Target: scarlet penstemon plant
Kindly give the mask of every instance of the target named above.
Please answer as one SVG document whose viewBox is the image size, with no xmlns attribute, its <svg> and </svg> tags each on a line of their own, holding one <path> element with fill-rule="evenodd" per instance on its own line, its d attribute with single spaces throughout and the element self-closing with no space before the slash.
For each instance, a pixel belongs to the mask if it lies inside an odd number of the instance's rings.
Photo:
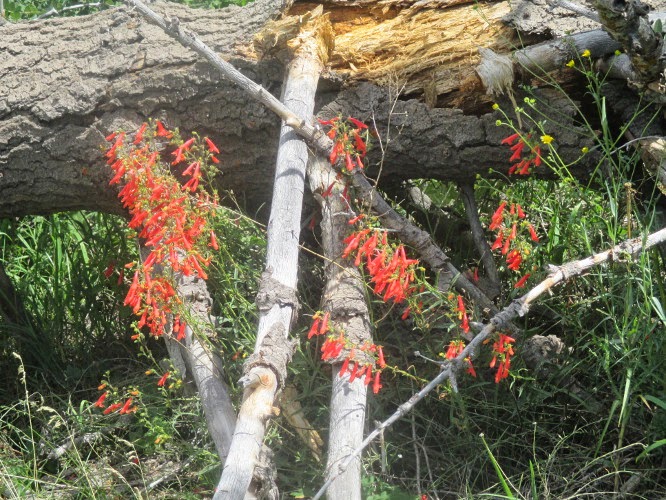
<svg viewBox="0 0 666 500">
<path fill-rule="evenodd" d="M 115 173 L 109 184 L 122 186 L 117 194 L 131 218 L 128 224 L 149 251 L 144 260 L 127 263 L 124 268 L 133 270 L 132 280 L 124 302 L 138 318 L 133 339 L 139 341 L 144 329 L 153 337 L 164 335 L 167 322 L 174 321 L 172 330 L 179 341 L 184 337 L 186 328 L 175 286 L 177 272 L 187 276 L 196 275 L 207 280 L 206 268 L 212 259 L 210 249 L 218 249 L 217 239 L 210 222 L 212 212 L 217 206 L 216 196 L 211 196 L 203 189 L 201 181 L 209 179 L 215 174 L 219 150 L 212 140 L 196 136 L 183 140 L 177 130 L 171 132 L 159 121 L 151 121 L 143 124 L 131 138 L 124 132 L 114 132 L 106 138 L 111 144 L 106 153 L 107 163 Z M 105 414 L 130 406 L 126 401 L 123 405 L 106 407 Z M 169 161 L 163 159 L 162 150 L 172 148 Z M 163 386 L 169 375 L 167 371 L 158 382 L 158 386 Z M 103 407 L 107 397 L 103 395 L 94 406 Z M 181 184 L 171 171 L 177 171 L 186 181 Z"/>
</svg>

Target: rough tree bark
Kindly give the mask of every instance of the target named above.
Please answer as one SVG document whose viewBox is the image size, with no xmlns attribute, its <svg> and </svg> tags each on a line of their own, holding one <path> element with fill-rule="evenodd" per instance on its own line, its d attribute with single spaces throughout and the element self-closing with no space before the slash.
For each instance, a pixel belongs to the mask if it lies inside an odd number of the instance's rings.
<svg viewBox="0 0 666 500">
<path fill-rule="evenodd" d="M 123 7 L 80 18 L 66 18 L 0 26 L 0 173 L 0 216 L 16 216 L 76 209 L 122 212 L 113 192 L 107 186 L 110 170 L 103 164 L 100 146 L 109 130 L 136 127 L 149 116 L 163 119 L 167 123 L 210 136 L 225 149 L 220 186 L 233 191 L 241 204 L 253 210 L 270 199 L 271 177 L 264 174 L 271 169 L 276 155 L 278 119 L 260 105 L 248 100 L 244 92 L 219 80 L 219 74 L 190 51 L 174 43 L 160 29 L 142 21 L 139 14 Z M 432 108 L 416 100 L 394 101 L 400 82 L 386 88 L 364 83 L 340 94 L 334 78 L 320 92 L 320 103 L 362 119 L 374 118 L 380 134 L 385 134 L 391 114 L 394 140 L 387 151 L 382 181 L 395 182 L 413 177 L 460 181 L 473 179 L 477 174 L 486 175 L 490 167 L 499 173 L 506 172 L 505 149 L 499 143 L 504 133 L 495 126 L 495 114 L 467 115 L 455 110 Z M 272 59 L 258 60 L 252 48 L 252 36 L 271 18 L 280 13 L 281 1 L 257 0 L 246 7 L 203 12 L 172 4 L 154 4 L 161 13 L 178 17 L 181 24 L 197 32 L 207 44 L 269 90 L 275 93 L 281 84 L 283 68 Z M 467 95 L 466 100 L 480 103 L 476 110 L 491 111 L 480 84 L 466 92 L 447 83 L 435 95 Z M 569 126 L 558 138 L 563 157 L 574 159 L 583 143 Z M 424 70 L 453 67 L 434 55 Z M 454 63 L 474 74 L 473 59 L 465 60 L 458 55 Z M 336 40 L 353 37 L 342 21 Z M 577 173 L 584 176 L 593 163 L 585 159 Z M 405 23 L 412 21 L 415 14 L 403 13 Z M 378 151 L 373 152 L 370 161 L 378 160 Z M 349 51 L 350 40 L 339 49 Z M 464 51 L 473 53 L 470 41 Z M 375 25 L 375 32 L 380 33 L 382 25 Z M 379 80 L 389 82 L 384 74 Z"/>
</svg>

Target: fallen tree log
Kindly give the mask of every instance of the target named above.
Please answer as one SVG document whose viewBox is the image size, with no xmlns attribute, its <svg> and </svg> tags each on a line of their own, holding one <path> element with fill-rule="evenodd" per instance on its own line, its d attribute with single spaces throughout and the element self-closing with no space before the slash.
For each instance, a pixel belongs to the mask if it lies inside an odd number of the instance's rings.
<svg viewBox="0 0 666 500">
<path fill-rule="evenodd" d="M 161 30 L 142 21 L 138 14 L 122 7 L 87 16 L 0 26 L 0 51 L 7 55 L 0 62 L 0 195 L 0 217 L 83 209 L 122 213 L 114 192 L 107 187 L 110 170 L 104 166 L 99 147 L 108 131 L 136 127 L 150 116 L 162 119 L 169 125 L 197 131 L 213 138 L 224 150 L 220 187 L 232 190 L 241 204 L 253 210 L 267 201 L 272 188 L 270 174 L 276 151 L 278 119 L 257 103 L 249 102 L 243 91 L 219 81 L 218 73 L 188 50 L 172 42 Z M 487 114 L 464 115 L 461 111 L 433 108 L 419 101 L 399 99 L 400 78 L 387 88 L 367 83 L 339 91 L 340 76 L 352 76 L 346 68 L 331 68 L 328 81 L 320 90 L 320 103 L 343 113 L 376 121 L 379 134 L 386 134 L 390 119 L 394 138 L 384 162 L 383 181 L 399 181 L 415 177 L 459 181 L 472 179 L 478 174 L 487 175 L 489 167 L 499 173 L 506 172 L 505 149 L 499 143 L 504 132 L 495 127 L 496 116 L 490 113 L 490 101 L 479 84 L 466 89 L 437 83 L 434 94 L 436 102 L 455 101 L 477 103 L 470 107 Z M 280 14 L 281 2 L 258 0 L 244 9 L 230 8 L 217 11 L 199 11 L 172 4 L 155 4 L 162 13 L 178 17 L 181 24 L 197 32 L 213 49 L 276 95 L 283 77 L 280 65 L 269 59 L 259 60 L 251 41 L 268 19 Z M 464 81 L 462 73 L 452 73 L 452 67 L 466 68 L 466 74 L 474 75 L 476 41 L 466 40 L 466 59 L 457 56 L 449 63 L 433 55 L 426 66 L 408 70 L 402 80 L 416 82 L 423 71 L 443 71 L 451 77 L 449 81 Z M 575 158 L 583 144 L 569 126 L 558 140 L 564 158 Z M 333 24 L 340 51 L 351 50 L 351 42 L 344 43 L 345 37 L 358 38 L 343 21 Z M 388 84 L 392 73 L 375 74 L 354 62 L 358 75 Z M 399 9 L 394 5 L 384 14 L 371 9 L 366 16 L 394 23 Z M 594 162 L 584 159 L 574 173 L 584 176 Z M 421 22 L 416 13 L 402 13 L 403 23 Z M 383 24 L 375 23 L 374 31 L 392 37 Z M 424 92 L 424 86 L 412 83 L 404 89 Z M 379 151 L 371 152 L 370 162 L 378 161 Z M 342 7 L 331 10 L 333 20 Z M 438 17 L 450 9 L 436 9 Z M 374 52 L 369 51 L 362 57 L 372 59 Z M 339 51 L 333 57 L 344 58 Z"/>
</svg>

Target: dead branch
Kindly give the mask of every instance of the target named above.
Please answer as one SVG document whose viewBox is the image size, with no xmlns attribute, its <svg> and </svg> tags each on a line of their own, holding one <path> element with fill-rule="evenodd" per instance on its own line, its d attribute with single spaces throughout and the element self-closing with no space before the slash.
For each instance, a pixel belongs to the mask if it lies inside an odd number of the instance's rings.
<svg viewBox="0 0 666 500">
<path fill-rule="evenodd" d="M 351 213 L 346 202 L 342 197 L 343 184 L 336 180 L 336 173 L 325 158 L 319 155 L 311 157 L 308 168 L 308 175 L 311 191 L 319 194 L 314 197 L 320 202 L 322 214 L 322 245 L 325 262 L 326 285 L 322 299 L 322 310 L 330 312 L 333 324 L 343 330 L 352 345 L 359 346 L 372 342 L 371 327 L 363 280 L 359 271 L 349 260 L 340 258 L 344 248 L 343 241 L 349 227 L 347 223 Z M 363 440 L 367 395 L 367 385 L 360 379 L 350 383 L 348 374 L 339 375 L 342 361 L 351 354 L 346 348 L 332 364 L 332 390 L 330 408 L 329 441 L 326 471 L 327 475 L 334 474 L 338 466 Z M 361 462 L 359 459 L 332 483 L 327 495 L 330 500 L 361 500 Z M 354 360 L 361 364 L 367 362 L 357 348 Z M 325 198 L 319 195 L 327 190 L 331 183 L 335 183 L 329 195 Z"/>
<path fill-rule="evenodd" d="M 214 498 L 219 499 L 243 499 L 248 491 L 264 437 L 266 421 L 274 414 L 273 400 L 284 385 L 287 375 L 287 365 L 291 358 L 294 346 L 289 340 L 289 334 L 298 312 L 298 301 L 296 295 L 300 228 L 306 166 L 309 154 L 307 145 L 303 139 L 297 136 L 294 126 L 302 127 L 307 121 L 303 118 L 292 119 L 291 116 L 311 118 L 318 81 L 328 56 L 331 27 L 327 17 L 314 12 L 304 25 L 296 17 L 292 21 L 296 24 L 298 36 L 284 41 L 286 51 L 292 59 L 289 63 L 283 93 L 283 101 L 289 112 L 281 128 L 270 217 L 267 228 L 267 250 L 266 265 L 256 299 L 259 311 L 259 321 L 254 353 L 246 361 L 241 381 L 245 390 L 243 400 L 230 450 Z M 308 130 L 315 130 L 308 122 Z"/>
<path fill-rule="evenodd" d="M 595 4 L 604 28 L 629 54 L 637 79 L 634 83 L 640 85 L 652 82 L 658 79 L 664 68 L 664 42 L 662 33 L 655 33 L 648 18 L 648 7 L 644 4 L 637 0 L 620 1 L 596 0 Z"/>
<path fill-rule="evenodd" d="M 541 282 L 524 295 L 512 302 L 500 312 L 493 316 L 489 321 L 456 358 L 442 364 L 442 371 L 423 388 L 398 407 L 392 415 L 377 426 L 340 466 L 339 473 L 357 456 L 383 431 L 405 415 L 432 390 L 445 381 L 449 379 L 453 390 L 457 391 L 457 374 L 466 367 L 465 358 L 474 359 L 481 344 L 494 332 L 501 329 L 516 317 L 527 313 L 531 304 L 541 295 L 559 283 L 580 275 L 590 268 L 608 261 L 622 262 L 654 246 L 666 241 L 666 227 L 645 237 L 640 237 L 628 240 L 608 250 L 577 261 L 570 262 L 557 267 Z M 319 499 L 337 476 L 332 474 L 318 491 L 313 500 Z"/>
<path fill-rule="evenodd" d="M 182 274 L 177 277 L 176 288 L 177 294 L 182 300 L 185 311 L 184 317 L 188 318 L 185 337 L 182 341 L 177 341 L 172 332 L 173 323 L 169 321 L 165 327 L 164 340 L 172 363 L 184 380 L 194 382 L 200 397 L 209 433 L 220 459 L 224 460 L 228 453 L 232 438 L 236 419 L 236 414 L 232 404 L 229 388 L 223 379 L 223 371 L 221 359 L 206 346 L 204 339 L 213 335 L 209 312 L 212 301 L 204 280 L 196 276 L 183 276 Z M 149 247 L 141 246 L 141 254 L 144 259 L 150 251 Z M 163 273 L 162 265 L 154 267 L 153 274 Z M 194 326 L 195 332 L 190 325 Z"/>
<path fill-rule="evenodd" d="M 494 289 L 500 290 L 500 281 L 495 262 L 489 245 L 486 239 L 484 230 L 479 219 L 478 210 L 475 198 L 475 192 L 473 182 L 459 185 L 461 191 L 462 199 L 473 239 L 479 253 L 485 271 Z"/>
</svg>

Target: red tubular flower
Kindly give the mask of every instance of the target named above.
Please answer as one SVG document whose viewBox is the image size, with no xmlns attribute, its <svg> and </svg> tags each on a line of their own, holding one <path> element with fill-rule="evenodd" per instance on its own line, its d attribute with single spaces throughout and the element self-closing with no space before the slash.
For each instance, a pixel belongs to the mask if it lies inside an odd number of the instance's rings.
<svg viewBox="0 0 666 500">
<path fill-rule="evenodd" d="M 373 394 L 377 394 L 382 387 L 380 380 L 381 371 L 376 371 L 375 374 L 373 386 Z"/>
<path fill-rule="evenodd" d="M 212 229 L 210 232 L 210 246 L 215 250 L 219 250 L 219 247 L 215 233 Z"/>
<path fill-rule="evenodd" d="M 359 376 L 359 364 L 356 362 L 355 362 L 351 372 L 350 371 L 350 376 L 349 381 L 350 383 L 354 381 L 357 376 Z"/>
<path fill-rule="evenodd" d="M 466 333 L 468 333 L 470 329 L 470 327 L 468 317 L 466 311 L 463 315 L 461 326 L 462 330 Z"/>
<path fill-rule="evenodd" d="M 357 128 L 358 129 L 367 129 L 368 127 L 366 124 L 352 117 L 348 117 L 348 121 L 352 122 Z"/>
<path fill-rule="evenodd" d="M 456 358 L 459 353 L 463 350 L 465 346 L 463 341 L 457 340 L 452 340 L 449 345 L 445 354 L 446 359 L 452 359 Z"/>
<path fill-rule="evenodd" d="M 494 250 L 501 248 L 503 244 L 503 232 L 500 230 L 497 237 L 495 241 L 492 245 L 491 247 L 491 251 Z"/>
<path fill-rule="evenodd" d="M 365 372 L 364 385 L 369 385 L 372 380 L 372 365 L 369 364 L 365 366 Z"/>
<path fill-rule="evenodd" d="M 503 221 L 503 216 L 504 210 L 507 204 L 506 200 L 502 202 L 494 213 L 491 218 L 491 223 L 489 227 L 490 230 L 494 230 L 500 227 Z"/>
<path fill-rule="evenodd" d="M 148 124 L 145 121 L 141 126 L 137 132 L 135 139 L 133 142 L 133 144 L 137 145 L 142 141 L 143 137 L 144 134 Z"/>
<path fill-rule="evenodd" d="M 526 216 L 520 204 L 517 204 L 517 214 L 520 219 L 524 219 Z"/>
<path fill-rule="evenodd" d="M 509 252 L 511 240 L 508 237 L 505 241 L 501 251 L 502 255 L 506 255 Z"/>
<path fill-rule="evenodd" d="M 362 213 L 361 213 L 348 221 L 348 224 L 351 225 L 355 224 L 357 222 L 366 217 L 366 215 Z"/>
<path fill-rule="evenodd" d="M 355 133 L 354 136 L 355 148 L 363 158 L 366 155 L 367 147 L 365 143 L 358 133 Z"/>
<path fill-rule="evenodd" d="M 378 345 L 377 349 L 378 353 L 378 366 L 382 369 L 386 367 L 386 364 L 383 352 L 383 347 Z"/>
<path fill-rule="evenodd" d="M 514 250 L 509 252 L 506 258 L 506 261 L 509 269 L 517 271 L 519 269 L 522 262 L 522 255 L 518 250 Z"/>
<path fill-rule="evenodd" d="M 108 395 L 108 391 L 107 391 L 103 393 L 93 405 L 94 406 L 100 408 L 104 408 L 104 402 L 106 398 Z"/>
<path fill-rule="evenodd" d="M 335 124 L 339 119 L 338 117 L 335 117 L 329 120 L 324 120 L 318 119 L 318 121 L 321 125 L 326 126 L 331 126 Z"/>
<path fill-rule="evenodd" d="M 520 135 L 517 133 L 516 133 L 506 138 L 501 141 L 501 144 L 508 145 L 509 145 L 513 144 L 516 140 L 520 139 Z"/>
<path fill-rule="evenodd" d="M 122 407 L 119 413 L 120 415 L 127 413 L 130 408 L 132 401 L 132 397 L 131 397 L 129 398 L 128 398 Z"/>
<path fill-rule="evenodd" d="M 409 316 L 411 312 L 411 307 L 407 307 L 403 312 L 401 316 L 402 321 L 403 320 L 406 320 Z"/>
<path fill-rule="evenodd" d="M 530 273 L 527 273 L 519 279 L 517 283 L 514 286 L 514 288 L 520 288 L 524 287 L 525 283 L 526 283 L 530 276 Z"/>
<path fill-rule="evenodd" d="M 170 374 L 170 373 L 168 370 L 167 372 L 163 374 L 161 378 L 158 380 L 157 385 L 159 387 L 163 387 L 165 384 Z"/>
<path fill-rule="evenodd" d="M 471 360 L 468 356 L 465 360 L 468 364 L 467 373 L 471 374 L 472 376 L 476 378 L 477 375 Z"/>
<path fill-rule="evenodd" d="M 212 140 L 211 140 L 207 137 L 204 138 L 210 152 L 218 154 L 221 152 L 213 142 Z"/>
<path fill-rule="evenodd" d="M 110 406 L 105 410 L 104 410 L 103 414 L 106 415 L 116 411 L 117 410 L 123 406 L 123 404 L 121 403 L 115 403 Z"/>
<path fill-rule="evenodd" d="M 106 278 L 108 279 L 113 273 L 115 269 L 115 264 L 114 262 L 110 262 L 106 269 L 103 273 Z"/>
<path fill-rule="evenodd" d="M 332 182 L 328 187 L 322 194 L 322 197 L 324 198 L 329 197 L 335 184 L 335 182 Z"/>
<path fill-rule="evenodd" d="M 349 172 L 353 171 L 354 167 L 354 164 L 351 157 L 349 153 L 346 153 L 345 155 L 345 159 L 346 167 Z"/>
<path fill-rule="evenodd" d="M 528 227 L 530 234 L 531 240 L 538 243 L 539 242 L 539 238 L 534 228 L 530 223 Z"/>
<path fill-rule="evenodd" d="M 154 123 L 156 123 L 157 132 L 156 135 L 160 137 L 171 138 L 173 134 L 164 127 L 162 123 L 158 120 Z"/>
<path fill-rule="evenodd" d="M 339 373 L 339 377 L 341 377 L 347 372 L 350 361 L 350 357 L 347 357 L 344 361 L 341 368 Z"/>
<path fill-rule="evenodd" d="M 517 225 L 518 224 L 514 223 L 511 230 L 509 237 L 510 240 L 515 240 L 515 239 L 517 235 Z"/>
</svg>

